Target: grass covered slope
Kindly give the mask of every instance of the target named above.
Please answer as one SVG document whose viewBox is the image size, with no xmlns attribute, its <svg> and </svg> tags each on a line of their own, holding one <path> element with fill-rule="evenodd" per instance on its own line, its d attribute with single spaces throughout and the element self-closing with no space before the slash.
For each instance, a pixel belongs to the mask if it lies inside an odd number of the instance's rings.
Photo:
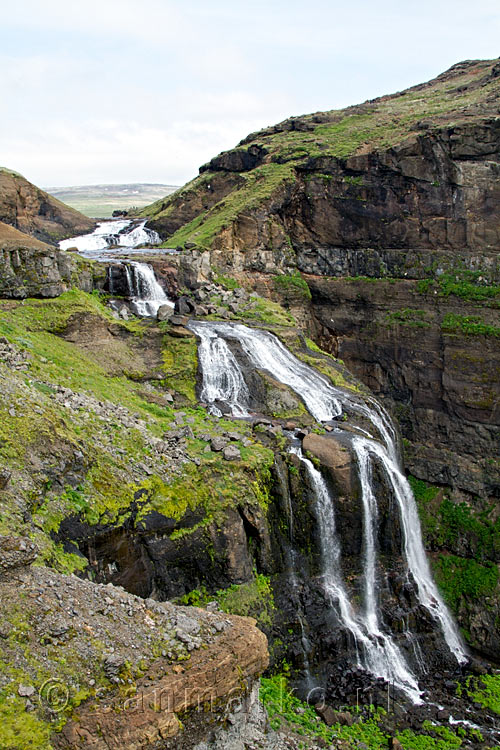
<svg viewBox="0 0 500 750">
<path fill-rule="evenodd" d="M 58 536 L 61 525 L 67 518 L 78 518 L 92 536 L 92 528 L 129 524 L 131 531 L 143 528 L 151 512 L 171 519 L 170 532 L 179 537 L 224 521 L 226 512 L 240 503 L 259 509 L 265 501 L 267 477 L 273 453 L 251 439 L 247 425 L 211 418 L 195 401 L 197 360 L 195 340 L 174 338 L 164 329 L 139 321 L 116 321 L 96 296 L 73 290 L 53 300 L 27 300 L 23 303 L 0 302 L 0 457 L 2 468 L 0 534 L 28 534 L 41 549 L 40 561 L 64 573 L 89 566 L 89 562 L 76 547 L 68 554 Z M 239 461 L 225 462 L 220 454 L 205 450 L 212 436 L 233 429 L 246 444 L 236 441 L 242 455 Z"/>
<path fill-rule="evenodd" d="M 342 110 L 323 112 L 293 118 L 248 136 L 235 149 L 221 154 L 202 167 L 200 176 L 172 195 L 147 207 L 142 212 L 165 237 L 170 247 L 190 242 L 208 249 L 216 238 L 241 217 L 246 217 L 265 206 L 272 223 L 288 188 L 305 169 L 321 174 L 323 162 L 325 169 L 325 180 L 331 180 L 331 160 L 341 160 L 389 150 L 422 134 L 428 135 L 447 128 L 467 127 L 469 123 L 494 118 L 498 115 L 498 97 L 500 90 L 499 61 L 474 61 L 458 64 L 432 81 L 393 95 L 387 96 Z M 363 178 L 354 173 L 344 177 L 344 193 L 363 200 Z M 484 143 L 484 153 L 488 154 L 488 144 Z"/>
</svg>

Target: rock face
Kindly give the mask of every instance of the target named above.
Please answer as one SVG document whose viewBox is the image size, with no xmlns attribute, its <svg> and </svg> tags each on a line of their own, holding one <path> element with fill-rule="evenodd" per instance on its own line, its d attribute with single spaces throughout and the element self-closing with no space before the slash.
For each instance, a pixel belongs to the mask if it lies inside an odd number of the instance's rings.
<svg viewBox="0 0 500 750">
<path fill-rule="evenodd" d="M 98 275 L 104 275 L 96 267 L 78 256 L 60 250 L 25 234 L 11 226 L 0 222 L 0 297 L 5 298 L 48 297 L 56 297 L 73 286 L 91 292 Z"/>
<path fill-rule="evenodd" d="M 0 626 L 9 663 L 16 662 L 20 683 L 16 692 L 21 698 L 17 710 L 37 711 L 37 718 L 31 726 L 30 741 L 38 740 L 38 747 L 49 747 L 43 743 L 43 719 L 79 703 L 78 695 L 88 698 L 73 717 L 51 741 L 56 748 L 144 748 L 175 737 L 174 747 L 192 747 L 195 739 L 204 740 L 252 689 L 258 676 L 268 665 L 267 640 L 253 620 L 139 599 L 113 586 L 104 586 L 61 575 L 44 568 L 29 568 L 37 553 L 29 539 L 0 537 L 0 598 L 2 602 Z M 201 711 L 198 720 L 186 735 L 178 715 Z M 65 658 L 62 665 L 58 663 L 58 649 L 64 649 Z M 21 639 L 17 635 L 29 621 L 29 630 Z M 49 681 L 40 678 L 41 668 L 52 676 Z M 79 666 L 76 675 L 67 666 L 73 661 Z M 18 599 L 24 602 L 23 615 L 18 610 Z M 11 579 L 4 573 L 14 568 L 15 576 Z M 161 642 L 163 650 L 159 654 L 154 643 Z M 37 707 L 30 699 L 34 695 Z"/>
<path fill-rule="evenodd" d="M 499 354 L 496 335 L 467 330 L 451 323 L 479 315 L 485 326 L 496 327 L 498 318 L 497 311 L 472 300 L 467 301 L 453 295 L 443 296 L 438 283 L 431 285 L 427 292 L 419 291 L 418 282 L 401 280 L 372 282 L 315 277 L 309 279 L 317 324 L 317 335 L 323 346 L 345 361 L 352 370 L 396 414 L 404 436 L 407 466 L 413 474 L 425 480 L 483 496 L 495 496 L 499 487 L 498 467 L 496 463 L 498 429 L 500 424 L 498 401 Z"/>
<path fill-rule="evenodd" d="M 10 225 L 24 233 L 42 241 L 53 244 L 62 239 L 91 231 L 95 226 L 95 221 L 87 217 L 59 201 L 31 183 L 19 174 L 5 169 L 0 169 L 0 221 Z"/>
<path fill-rule="evenodd" d="M 344 110 L 293 118 L 247 137 L 237 148 L 213 159 L 183 192 L 181 215 L 178 211 L 180 196 L 147 212 L 158 230 L 186 249 L 184 255 L 226 274 L 247 279 L 262 292 L 304 311 L 297 317 L 323 348 L 342 358 L 348 367 L 396 412 L 403 430 L 409 467 L 419 477 L 483 496 L 497 497 L 500 485 L 494 435 L 499 426 L 497 356 L 499 281 L 498 257 L 500 216 L 500 121 L 498 117 L 499 60 L 462 62 L 428 83 Z M 291 280 L 300 271 L 313 297 L 291 300 L 276 272 Z M 198 218 L 195 231 L 189 223 Z"/>
</svg>

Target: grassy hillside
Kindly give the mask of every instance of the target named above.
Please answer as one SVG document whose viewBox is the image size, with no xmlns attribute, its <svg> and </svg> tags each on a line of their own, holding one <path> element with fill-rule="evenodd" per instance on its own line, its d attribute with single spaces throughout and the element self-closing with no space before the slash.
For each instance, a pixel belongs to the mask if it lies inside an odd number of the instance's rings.
<svg viewBox="0 0 500 750">
<path fill-rule="evenodd" d="M 311 159 L 344 160 L 352 156 L 390 149 L 419 134 L 469 122 L 473 119 L 498 116 L 498 97 L 500 93 L 500 62 L 496 61 L 470 61 L 458 64 L 431 81 L 392 95 L 383 97 L 341 110 L 333 110 L 293 118 L 248 136 L 234 149 L 219 155 L 201 169 L 198 177 L 173 194 L 146 207 L 141 213 L 152 220 L 171 246 L 181 245 L 188 241 L 202 247 L 210 247 L 215 237 L 238 217 L 264 204 L 269 206 L 273 197 L 279 198 L 281 190 L 294 180 L 300 168 L 306 166 Z M 239 176 L 228 192 L 220 186 L 221 173 Z"/>
</svg>

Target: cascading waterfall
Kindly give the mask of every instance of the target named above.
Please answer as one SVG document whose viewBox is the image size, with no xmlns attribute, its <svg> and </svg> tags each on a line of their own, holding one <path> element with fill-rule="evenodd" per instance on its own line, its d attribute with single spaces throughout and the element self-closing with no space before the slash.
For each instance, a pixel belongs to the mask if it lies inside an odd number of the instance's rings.
<svg viewBox="0 0 500 750">
<path fill-rule="evenodd" d="M 467 660 L 455 625 L 442 600 L 432 579 L 422 542 L 419 520 L 411 488 L 399 468 L 396 432 L 386 412 L 371 399 L 367 405 L 334 387 L 327 379 L 299 360 L 270 332 L 249 328 L 240 324 L 191 322 L 190 327 L 200 338 L 199 359 L 203 376 L 202 397 L 210 403 L 221 400 L 231 407 L 235 416 L 244 416 L 248 409 L 248 390 L 240 385 L 236 389 L 228 382 L 241 384 L 244 380 L 242 370 L 223 339 L 236 339 L 254 367 L 269 372 L 282 383 L 291 387 L 303 400 L 312 416 L 318 421 L 327 421 L 341 414 L 341 404 L 369 419 L 385 444 L 381 444 L 375 440 L 357 436 L 352 438 L 352 444 L 357 460 L 362 490 L 364 542 L 364 608 L 356 612 L 344 587 L 340 567 L 340 546 L 337 539 L 332 499 L 322 475 L 309 460 L 297 452 L 307 471 L 316 496 L 316 508 L 321 541 L 325 589 L 332 604 L 337 607 L 341 621 L 352 635 L 358 650 L 358 663 L 375 675 L 392 682 L 417 703 L 419 694 L 417 681 L 392 637 L 383 632 L 378 613 L 376 570 L 376 529 L 378 508 L 371 481 L 372 462 L 376 460 L 382 467 L 399 506 L 404 540 L 404 551 L 408 568 L 416 584 L 419 601 L 429 611 L 441 628 L 447 645 L 460 664 Z M 224 352 L 223 363 L 217 362 L 218 352 Z M 232 370 L 231 376 L 227 376 L 227 368 Z M 216 341 L 224 341 L 225 347 Z M 227 399 L 228 393 L 233 405 Z"/>
<path fill-rule="evenodd" d="M 95 230 L 91 233 L 67 239 L 59 242 L 59 247 L 63 250 L 75 247 L 81 255 L 95 259 L 102 256 L 102 251 L 114 247 L 118 247 L 122 249 L 133 249 L 145 244 L 154 245 L 159 244 L 161 240 L 157 232 L 145 227 L 146 221 L 136 222 L 129 219 L 123 220 L 112 220 L 99 222 Z"/>
<path fill-rule="evenodd" d="M 201 394 L 201 400 L 210 404 L 212 413 L 220 416 L 221 412 L 214 402 L 219 401 L 230 407 L 234 416 L 243 417 L 248 416 L 249 392 L 240 368 L 226 341 L 220 337 L 208 327 L 190 323 L 192 330 L 196 332 L 200 339 L 199 352 L 199 359 L 202 364 L 203 380 Z"/>
<path fill-rule="evenodd" d="M 408 481 L 395 462 L 379 443 L 356 436 L 352 442 L 358 461 L 364 501 L 368 504 L 373 501 L 377 505 L 371 489 L 369 464 L 371 460 L 377 459 L 384 469 L 398 504 L 403 527 L 405 554 L 409 570 L 417 585 L 419 600 L 440 624 L 447 644 L 459 663 L 465 663 L 467 658 L 455 624 L 440 596 L 431 575 L 422 540 L 420 522 L 413 494 Z"/>
<path fill-rule="evenodd" d="M 166 305 L 173 307 L 174 303 L 169 299 L 161 286 L 156 279 L 153 268 L 147 264 L 136 262 L 129 262 L 123 265 L 126 274 L 129 300 L 134 313 L 142 317 L 155 316 L 162 305 Z M 110 290 L 113 294 L 113 278 L 111 274 L 110 279 Z"/>
<path fill-rule="evenodd" d="M 217 339 L 237 339 L 254 367 L 267 370 L 274 377 L 282 383 L 289 386 L 302 398 L 313 417 L 319 421 L 327 421 L 341 414 L 341 402 L 343 395 L 341 391 L 333 387 L 326 378 L 298 359 L 273 335 L 265 331 L 252 329 L 240 324 L 192 322 L 188 325 L 203 341 L 210 340 L 210 347 L 215 348 Z M 203 376 L 203 389 L 211 376 L 210 371 L 214 356 L 208 356 L 209 346 L 199 353 Z M 239 407 L 244 410 L 249 400 L 245 404 L 240 401 Z M 217 400 L 225 400 L 218 395 Z M 239 399 L 246 395 L 242 392 Z M 234 364 L 239 367 L 234 359 Z"/>
<path fill-rule="evenodd" d="M 292 448 L 306 468 L 316 499 L 315 507 L 320 535 L 322 570 L 324 587 L 331 606 L 336 608 L 342 624 L 352 635 L 356 651 L 357 666 L 366 669 L 373 674 L 384 679 L 405 692 L 416 703 L 420 702 L 418 684 L 399 649 L 390 636 L 381 631 L 376 611 L 374 587 L 374 572 L 365 578 L 370 582 L 365 586 L 366 600 L 364 613 L 356 613 L 349 599 L 342 576 L 340 561 L 341 550 L 340 541 L 337 535 L 333 502 L 327 485 L 320 471 L 315 468 L 311 461 L 303 456 L 300 448 Z M 373 519 L 369 519 L 370 525 L 372 569 L 374 561 L 373 528 Z"/>
</svg>

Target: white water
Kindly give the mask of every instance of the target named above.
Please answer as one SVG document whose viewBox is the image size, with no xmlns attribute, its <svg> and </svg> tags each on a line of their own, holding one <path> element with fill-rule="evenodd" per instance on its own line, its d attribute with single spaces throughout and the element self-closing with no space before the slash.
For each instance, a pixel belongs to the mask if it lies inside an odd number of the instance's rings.
<svg viewBox="0 0 500 750">
<path fill-rule="evenodd" d="M 455 624 L 440 596 L 431 575 L 422 540 L 420 523 L 415 502 L 411 488 L 406 478 L 399 469 L 397 463 L 379 443 L 356 436 L 352 443 L 358 462 L 362 487 L 363 502 L 366 508 L 371 507 L 371 519 L 376 512 L 376 500 L 372 493 L 370 477 L 371 462 L 375 457 L 383 467 L 388 478 L 398 504 L 403 528 L 405 554 L 409 570 L 417 584 L 419 600 L 439 623 L 447 644 L 459 663 L 465 663 L 467 658 Z M 366 576 L 370 575 L 375 563 L 371 557 L 372 553 L 365 536 L 366 552 Z M 372 585 L 367 582 L 367 587 Z"/>
<path fill-rule="evenodd" d="M 230 407 L 234 416 L 241 417 L 248 417 L 249 392 L 240 368 L 226 341 L 214 332 L 211 326 L 190 322 L 189 326 L 200 338 L 198 354 L 202 369 L 202 381 L 201 400 L 211 405 L 212 412 L 219 416 L 221 412 L 213 403 L 217 401 L 225 403 Z"/>
<path fill-rule="evenodd" d="M 236 339 L 255 367 L 269 372 L 279 381 L 289 386 L 302 397 L 310 413 L 319 421 L 326 421 L 341 413 L 341 402 L 370 419 L 386 446 L 373 440 L 356 436 L 351 440 L 358 462 L 361 483 L 364 521 L 364 607 L 362 612 L 355 612 L 348 598 L 340 572 L 340 548 L 336 535 L 332 501 L 322 476 L 307 459 L 302 456 L 316 494 L 324 570 L 325 589 L 331 601 L 337 603 L 341 620 L 352 634 L 357 645 L 361 647 L 364 667 L 376 675 L 392 681 L 418 703 L 418 685 L 402 654 L 390 636 L 382 631 L 378 613 L 376 570 L 377 565 L 376 538 L 378 508 L 371 481 L 372 461 L 376 458 L 382 465 L 399 507 L 404 538 L 404 551 L 409 571 L 415 580 L 419 600 L 439 623 L 447 645 L 460 664 L 466 661 L 466 655 L 455 625 L 442 600 L 432 579 L 423 546 L 418 516 L 411 488 L 399 468 L 396 432 L 387 414 L 374 402 L 360 404 L 347 393 L 335 388 L 322 376 L 292 355 L 277 338 L 270 333 L 238 324 L 197 322 L 189 325 L 201 339 L 200 358 L 204 383 L 211 382 L 210 401 L 224 401 L 227 390 L 219 371 L 228 367 L 239 372 L 231 377 L 239 382 L 243 375 L 234 357 L 226 354 L 222 363 L 216 363 L 215 340 Z M 247 393 L 241 387 L 236 396 L 230 391 L 239 411 L 245 411 L 248 404 Z M 210 339 L 210 357 L 202 344 Z"/>
<path fill-rule="evenodd" d="M 129 298 L 132 309 L 138 316 L 145 317 L 155 317 L 160 307 L 164 305 L 174 307 L 174 303 L 169 299 L 161 286 L 156 279 L 153 268 L 147 264 L 135 262 L 129 262 L 124 265 L 129 292 Z"/>
<path fill-rule="evenodd" d="M 332 386 L 326 378 L 298 359 L 274 336 L 266 331 L 252 329 L 240 324 L 192 322 L 188 325 L 200 338 L 210 336 L 222 340 L 226 338 L 237 339 L 254 367 L 268 371 L 275 378 L 282 383 L 289 386 L 302 397 L 310 413 L 319 421 L 327 421 L 341 414 L 341 392 Z M 204 375 L 206 369 L 211 367 L 212 361 L 207 361 L 207 368 L 203 360 L 205 349 L 201 354 L 200 361 Z M 248 402 L 239 404 L 240 408 L 246 408 Z M 221 395 L 217 395 L 218 400 L 224 400 Z M 240 397 L 245 398 L 243 392 Z"/>
<path fill-rule="evenodd" d="M 95 230 L 91 233 L 64 240 L 59 243 L 60 248 L 64 250 L 76 247 L 80 254 L 92 258 L 102 257 L 102 251 L 114 247 L 119 247 L 123 249 L 133 249 L 141 245 L 148 244 L 155 245 L 160 243 L 160 238 L 156 231 L 145 228 L 146 220 L 138 223 L 128 219 L 99 222 Z"/>
<path fill-rule="evenodd" d="M 352 635 L 356 646 L 357 666 L 365 669 L 402 690 L 416 703 L 420 703 L 418 684 L 399 649 L 390 636 L 381 631 L 377 616 L 374 591 L 369 592 L 365 604 L 365 611 L 356 613 L 349 599 L 342 576 L 340 561 L 340 541 L 337 535 L 333 502 L 327 485 L 321 473 L 314 466 L 311 461 L 304 457 L 300 449 L 294 449 L 306 468 L 316 499 L 316 512 L 320 534 L 321 553 L 324 587 L 331 606 L 336 607 L 342 624 Z"/>
</svg>

